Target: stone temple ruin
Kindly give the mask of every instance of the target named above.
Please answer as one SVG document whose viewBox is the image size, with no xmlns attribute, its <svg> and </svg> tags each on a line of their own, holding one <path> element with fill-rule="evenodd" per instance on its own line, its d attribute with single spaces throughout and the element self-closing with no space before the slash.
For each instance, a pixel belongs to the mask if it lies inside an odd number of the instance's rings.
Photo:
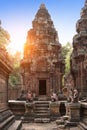
<svg viewBox="0 0 87 130">
<path fill-rule="evenodd" d="M 81 13 L 81 17 L 77 22 L 76 26 L 77 36 L 76 34 L 73 38 L 73 51 L 71 57 L 71 72 L 73 76 L 74 82 L 75 89 L 76 87 L 79 90 L 80 94 L 81 97 L 86 96 L 87 96 L 87 2 L 86 0 L 85 5 L 82 9 Z"/>
<path fill-rule="evenodd" d="M 59 43 L 58 36 L 57 32 L 54 26 L 53 22 L 49 13 L 44 4 L 41 4 L 41 5 L 37 13 L 36 14 L 34 19 L 32 23 L 32 29 L 29 30 L 27 34 L 27 38 L 26 42 L 24 46 L 24 56 L 22 61 L 21 62 L 21 71 L 23 79 L 23 90 L 30 90 L 36 94 L 36 96 L 44 96 L 49 97 L 51 93 L 52 90 L 56 92 L 61 92 L 62 88 L 62 77 L 64 73 L 64 62 L 61 55 L 61 44 Z"/>
<path fill-rule="evenodd" d="M 7 51 L 5 49 L 1 48 L 0 49 L 0 130 L 7 130 L 10 125 L 14 122 L 14 123 L 18 123 L 15 121 L 15 116 L 13 114 L 11 110 L 9 110 L 8 103 L 8 92 L 7 94 L 8 90 L 8 79 L 10 72 L 11 74 L 12 67 L 10 63 L 9 57 Z M 18 121 L 19 128 L 21 125 L 21 121 Z"/>
<path fill-rule="evenodd" d="M 65 66 L 64 64 L 64 60 L 61 55 L 61 45 L 59 42 L 58 35 L 50 15 L 44 4 L 42 4 L 36 14 L 34 19 L 32 23 L 32 28 L 28 31 L 27 36 L 26 42 L 24 46 L 24 55 L 22 61 L 21 59 L 20 68 L 23 81 L 21 88 L 22 92 L 20 97 L 15 97 L 19 100 L 14 100 L 8 101 L 8 78 L 10 73 L 12 69 L 9 59 L 6 52 L 4 50 L 0 49 L 0 101 L 0 130 L 23 130 L 22 125 L 25 122 L 35 122 L 46 123 L 57 120 L 56 121 L 56 128 L 50 130 L 86 130 L 87 128 L 87 53 L 87 26 L 86 28 L 87 22 L 87 0 L 86 0 L 81 12 L 81 16 L 80 20 L 77 21 L 76 28 L 77 33 L 73 38 L 73 52 L 72 52 L 70 61 L 71 67 L 70 73 L 66 78 L 66 82 L 67 90 L 71 90 L 70 89 L 70 86 L 73 90 L 71 91 L 77 90 L 79 94 L 80 98 L 80 101 L 76 100 L 73 102 L 67 102 L 67 100 L 62 100 L 51 101 L 51 95 L 52 91 L 58 94 L 63 91 L 62 90 L 62 78 L 64 74 L 64 70 Z M 26 101 L 26 97 L 27 91 L 31 91 L 33 95 L 33 100 L 31 101 Z M 71 93 L 73 98 L 73 95 L 77 93 Z M 69 96 L 69 91 L 68 92 L 67 96 Z M 71 86 L 68 85 L 70 84 Z"/>
</svg>

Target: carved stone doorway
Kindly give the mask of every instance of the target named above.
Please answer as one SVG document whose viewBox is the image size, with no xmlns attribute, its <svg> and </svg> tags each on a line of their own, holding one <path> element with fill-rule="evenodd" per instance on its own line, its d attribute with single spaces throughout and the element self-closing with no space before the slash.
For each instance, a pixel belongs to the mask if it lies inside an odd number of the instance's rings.
<svg viewBox="0 0 87 130">
<path fill-rule="evenodd" d="M 46 95 L 46 80 L 39 80 L 39 95 Z"/>
</svg>

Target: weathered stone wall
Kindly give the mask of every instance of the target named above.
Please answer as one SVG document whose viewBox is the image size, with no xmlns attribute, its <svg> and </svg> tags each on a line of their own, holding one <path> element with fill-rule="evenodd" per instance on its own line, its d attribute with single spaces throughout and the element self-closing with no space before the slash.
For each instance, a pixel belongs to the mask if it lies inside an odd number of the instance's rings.
<svg viewBox="0 0 87 130">
<path fill-rule="evenodd" d="M 21 91 L 21 86 L 17 85 L 19 86 L 16 86 L 16 88 L 13 88 L 9 87 L 8 90 L 8 100 L 15 100 L 20 97 Z"/>
<path fill-rule="evenodd" d="M 1 49 L 0 50 L 1 54 L 0 52 L 0 111 L 7 108 L 8 104 L 7 102 L 8 100 L 8 81 L 9 73 L 10 73 L 12 68 L 11 68 L 9 59 L 8 58 L 7 52 L 5 50 Z"/>
<path fill-rule="evenodd" d="M 0 109 L 3 109 L 7 107 L 7 98 L 8 100 L 7 93 L 7 81 L 6 77 L 4 77 L 1 73 L 0 76 Z"/>
<path fill-rule="evenodd" d="M 9 73 L 11 72 L 12 68 L 10 64 L 10 59 L 9 61 L 8 55 L 5 49 L 0 48 L 0 130 L 7 130 L 9 126 L 13 123 L 14 119 L 14 115 L 11 114 L 13 113 L 9 110 L 8 105 L 8 83 Z"/>
<path fill-rule="evenodd" d="M 78 126 L 79 130 L 86 130 L 87 128 L 87 102 L 80 102 L 81 105 L 80 110 L 80 121 Z"/>
</svg>

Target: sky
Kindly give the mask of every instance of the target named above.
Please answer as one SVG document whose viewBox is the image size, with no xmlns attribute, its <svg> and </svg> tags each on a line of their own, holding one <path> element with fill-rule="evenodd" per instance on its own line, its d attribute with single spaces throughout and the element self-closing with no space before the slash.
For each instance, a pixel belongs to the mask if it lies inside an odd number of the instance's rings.
<svg viewBox="0 0 87 130">
<path fill-rule="evenodd" d="M 26 41 L 27 33 L 28 30 L 32 28 L 32 21 L 33 21 L 38 10 L 41 4 L 44 3 L 46 7 L 47 8 L 56 29 L 58 33 L 59 41 L 62 45 L 64 45 L 68 42 L 72 43 L 73 36 L 76 34 L 76 24 L 77 22 L 80 18 L 80 14 L 81 10 L 84 6 L 85 2 L 85 0 L 0 0 L 0 19 L 2 23 L 1 26 L 6 30 L 9 32 L 11 41 L 10 46 L 10 47 L 12 50 L 13 51 L 17 50 L 18 51 L 23 51 L 23 45 Z"/>
</svg>

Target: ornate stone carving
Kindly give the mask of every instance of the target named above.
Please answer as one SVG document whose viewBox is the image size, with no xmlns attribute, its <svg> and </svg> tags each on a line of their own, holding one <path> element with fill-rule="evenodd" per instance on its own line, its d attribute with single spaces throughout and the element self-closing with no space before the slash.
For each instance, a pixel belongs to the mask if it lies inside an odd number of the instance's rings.
<svg viewBox="0 0 87 130">
<path fill-rule="evenodd" d="M 71 70 L 74 80 L 75 86 L 78 90 L 82 96 L 83 98 L 83 96 L 87 96 L 87 91 L 86 87 L 87 85 L 85 73 L 86 71 L 84 71 L 84 68 L 86 65 L 85 66 L 86 60 L 86 58 L 85 58 L 87 54 L 86 55 L 87 51 L 87 0 L 86 1 L 84 7 L 83 7 L 81 12 L 81 16 L 80 20 L 77 21 L 76 28 L 77 34 L 74 36 L 73 41 L 73 50 L 71 58 Z M 86 67 L 85 69 L 86 70 Z"/>
<path fill-rule="evenodd" d="M 35 90 L 37 95 L 39 95 L 40 83 L 39 85 L 40 80 L 43 80 L 45 85 L 45 80 L 46 82 L 46 95 L 50 95 L 50 89 L 55 89 L 55 91 L 59 91 L 59 90 L 62 86 L 61 87 L 62 77 L 64 72 L 64 68 L 62 72 L 61 70 L 61 66 L 63 69 L 64 63 L 61 56 L 61 46 L 58 40 L 58 37 L 57 32 L 54 26 L 53 22 L 49 13 L 44 4 L 41 4 L 41 5 L 35 16 L 35 17 L 32 23 L 32 29 L 29 30 L 27 36 L 26 43 L 24 47 L 24 57 L 21 63 L 22 68 L 24 68 L 26 74 L 26 70 L 29 73 L 28 77 L 25 76 L 25 73 L 23 79 L 25 80 L 25 84 L 27 84 L 26 79 L 29 79 L 30 77 L 30 83 L 31 89 Z M 25 69 L 29 67 L 30 67 L 30 70 L 28 71 Z M 33 81 L 34 78 L 35 84 Z M 30 60 L 31 62 L 28 61 Z M 51 73 L 51 77 L 50 75 Z M 55 83 L 54 81 L 55 79 Z M 27 87 L 26 89 L 28 89 Z M 49 82 L 50 81 L 52 82 Z"/>
</svg>

